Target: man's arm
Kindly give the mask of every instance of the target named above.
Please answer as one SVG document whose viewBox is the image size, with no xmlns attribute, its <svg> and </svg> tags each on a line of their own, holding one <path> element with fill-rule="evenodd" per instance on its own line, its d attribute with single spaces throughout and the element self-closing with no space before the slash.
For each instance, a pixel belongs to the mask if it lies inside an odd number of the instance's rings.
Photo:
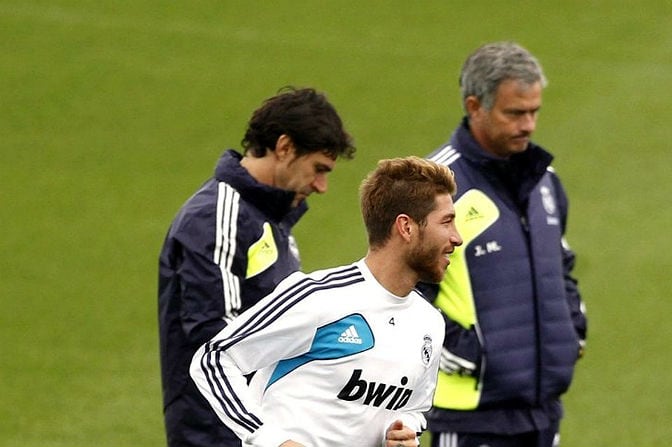
<svg viewBox="0 0 672 447">
<path fill-rule="evenodd" d="M 234 193 L 224 195 L 220 199 L 214 191 L 215 186 L 208 183 L 189 203 L 175 219 L 170 235 L 173 245 L 171 262 L 180 290 L 180 321 L 183 331 L 194 350 L 217 334 L 237 313 L 241 306 L 241 286 L 246 268 L 246 260 L 238 253 L 244 253 L 248 244 L 248 233 L 238 225 L 242 212 L 239 208 L 239 196 Z M 227 209 L 230 214 L 229 219 L 224 219 L 222 215 Z"/>
<path fill-rule="evenodd" d="M 571 317 L 578 337 L 580 342 L 580 357 L 584 354 L 587 332 L 587 318 L 585 312 L 585 306 L 582 300 L 578 286 L 577 280 L 572 276 L 572 272 L 575 262 L 575 255 L 563 237 L 562 246 L 563 244 L 563 264 L 565 283 L 565 287 L 566 295 Z"/>
<path fill-rule="evenodd" d="M 468 328 L 463 327 L 442 313 L 445 325 L 445 337 L 443 347 L 441 353 L 440 370 L 448 374 L 453 374 L 469 376 L 477 376 L 479 371 L 482 357 L 482 347 L 478 334 L 474 325 Z"/>
<path fill-rule="evenodd" d="M 556 191 L 556 195 L 561 217 L 562 232 L 563 236 L 561 241 L 562 247 L 562 258 L 566 297 L 571 316 L 575 330 L 580 341 L 580 351 L 579 355 L 582 356 L 584 351 L 587 334 L 587 320 L 585 312 L 585 306 L 578 287 L 578 282 L 574 277 L 572 273 L 575 265 L 576 256 L 564 236 L 567 229 L 568 216 L 569 210 L 569 201 L 565 190 L 558 176 L 553 172 L 551 177 L 554 183 Z"/>
<path fill-rule="evenodd" d="M 184 250 L 182 261 L 178 269 L 180 280 L 182 303 L 180 318 L 183 330 L 192 346 L 196 347 L 201 345 L 213 337 L 226 326 L 228 320 L 232 319 L 235 315 L 231 306 L 227 310 L 226 299 L 230 302 L 240 301 L 240 279 L 229 270 L 225 269 L 197 251 L 193 250 Z M 223 288 L 227 283 L 227 290 Z"/>
<path fill-rule="evenodd" d="M 473 325 L 468 328 L 466 328 L 454 321 L 441 311 L 444 320 L 445 330 L 445 335 L 443 347 L 441 353 L 441 360 L 439 365 L 439 369 L 448 374 L 455 374 L 472 376 L 476 376 L 480 368 L 480 364 L 482 356 L 482 346 L 476 329 Z M 439 292 L 439 284 L 419 283 L 415 287 L 427 301 L 433 304 Z"/>
<path fill-rule="evenodd" d="M 241 439 L 254 445 L 279 445 L 291 440 L 282 427 L 273 426 L 264 420 L 260 402 L 262 398 L 248 386 L 247 375 L 255 371 L 273 366 L 282 360 L 296 357 L 309 349 L 315 329 L 310 315 L 297 309 L 297 300 L 287 299 L 286 288 L 291 286 L 296 274 L 289 277 L 271 294 L 230 322 L 227 327 L 198 349 L 192 360 L 190 374 L 196 385 L 222 421 Z"/>
</svg>

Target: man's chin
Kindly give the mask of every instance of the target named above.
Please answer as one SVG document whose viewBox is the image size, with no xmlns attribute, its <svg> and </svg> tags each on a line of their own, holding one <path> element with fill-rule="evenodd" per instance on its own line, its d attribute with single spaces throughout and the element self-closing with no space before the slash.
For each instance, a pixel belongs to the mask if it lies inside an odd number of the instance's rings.
<svg viewBox="0 0 672 447">
<path fill-rule="evenodd" d="M 420 281 L 427 283 L 436 284 L 440 283 L 443 279 L 445 274 L 445 271 L 437 271 L 435 272 L 425 272 L 425 273 L 420 279 Z"/>
<path fill-rule="evenodd" d="M 515 142 L 509 146 L 508 150 L 513 156 L 513 154 L 525 152 L 529 146 L 529 139 L 525 139 L 518 142 Z"/>
</svg>

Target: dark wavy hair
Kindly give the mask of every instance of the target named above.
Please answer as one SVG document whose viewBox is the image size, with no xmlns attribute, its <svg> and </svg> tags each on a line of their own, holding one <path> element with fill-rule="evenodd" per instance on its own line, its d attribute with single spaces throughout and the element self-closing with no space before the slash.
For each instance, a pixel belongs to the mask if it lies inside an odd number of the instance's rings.
<svg viewBox="0 0 672 447">
<path fill-rule="evenodd" d="M 278 138 L 283 134 L 289 136 L 294 144 L 298 156 L 319 151 L 326 153 L 334 159 L 338 157 L 349 159 L 354 158 L 355 148 L 351 137 L 344 129 L 342 121 L 335 109 L 329 102 L 325 95 L 311 88 L 297 89 L 293 87 L 285 87 L 275 96 L 265 100 L 261 107 L 254 111 L 241 144 L 246 153 L 250 152 L 256 157 L 264 156 L 267 150 L 274 150 Z"/>
</svg>

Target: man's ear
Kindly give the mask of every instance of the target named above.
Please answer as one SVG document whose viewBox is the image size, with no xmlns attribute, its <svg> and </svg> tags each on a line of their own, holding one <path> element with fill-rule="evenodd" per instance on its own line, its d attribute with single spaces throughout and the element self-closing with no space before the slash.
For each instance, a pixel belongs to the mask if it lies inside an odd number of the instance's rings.
<svg viewBox="0 0 672 447">
<path fill-rule="evenodd" d="M 408 242 L 411 240 L 412 235 L 415 231 L 414 226 L 414 222 L 411 217 L 405 214 L 399 214 L 395 221 L 394 228 L 401 238 Z"/>
<path fill-rule="evenodd" d="M 276 156 L 279 160 L 283 160 L 289 156 L 294 152 L 294 145 L 292 139 L 287 135 L 283 134 L 278 137 L 275 147 L 274 153 L 275 151 Z"/>
<path fill-rule="evenodd" d="M 479 100 L 476 96 L 470 95 L 465 100 L 465 109 L 467 114 L 470 118 L 480 110 L 482 106 Z"/>
</svg>

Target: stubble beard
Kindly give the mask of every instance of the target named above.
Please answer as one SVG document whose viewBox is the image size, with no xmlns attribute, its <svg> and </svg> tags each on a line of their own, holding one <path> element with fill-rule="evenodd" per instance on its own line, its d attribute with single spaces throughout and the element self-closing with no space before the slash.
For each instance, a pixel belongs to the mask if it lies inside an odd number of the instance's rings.
<svg viewBox="0 0 672 447">
<path fill-rule="evenodd" d="M 437 283 L 441 282 L 444 276 L 445 272 L 439 265 L 437 260 L 441 258 L 440 249 L 433 247 L 423 248 L 424 237 L 421 235 L 418 246 L 408 254 L 408 265 L 415 271 L 418 276 L 420 281 L 431 283 Z"/>
</svg>

